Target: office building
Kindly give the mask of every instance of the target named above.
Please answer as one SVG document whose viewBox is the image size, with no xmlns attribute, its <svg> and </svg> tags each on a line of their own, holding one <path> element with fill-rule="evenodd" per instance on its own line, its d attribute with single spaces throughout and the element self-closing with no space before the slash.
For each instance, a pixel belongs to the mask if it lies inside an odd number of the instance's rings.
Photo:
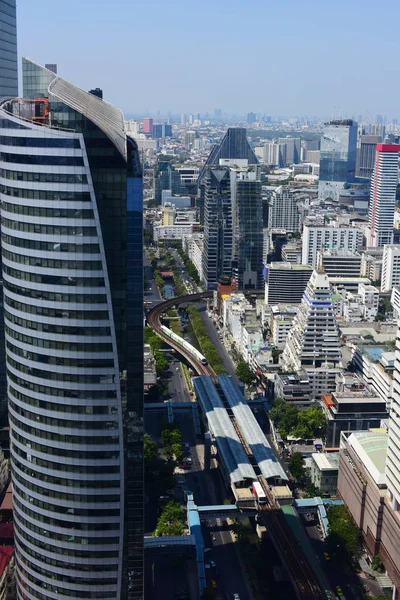
<svg viewBox="0 0 400 600">
<path fill-rule="evenodd" d="M 263 253 L 262 193 L 262 188 L 258 173 L 257 167 L 252 166 L 248 167 L 231 167 L 231 184 L 233 228 L 233 266 L 232 273 L 235 277 L 239 289 L 260 289 L 262 285 Z"/>
<path fill-rule="evenodd" d="M 252 125 L 256 122 L 257 118 L 256 114 L 253 112 L 251 112 L 247 114 L 247 123 L 248 125 Z"/>
<path fill-rule="evenodd" d="M 158 162 L 154 169 L 154 175 L 153 186 L 154 198 L 159 206 L 162 202 L 162 190 L 169 190 L 172 196 L 173 195 L 179 194 L 181 190 L 181 181 L 179 173 L 174 168 L 169 161 Z"/>
<path fill-rule="evenodd" d="M 320 165 L 320 151 L 318 150 L 307 150 L 305 154 L 305 162 L 308 163 Z"/>
<path fill-rule="evenodd" d="M 307 373 L 303 371 L 299 371 L 298 373 L 276 373 L 274 377 L 274 397 L 278 398 L 282 398 L 286 401 L 294 404 L 299 408 L 308 407 L 312 399 L 310 380 Z"/>
<path fill-rule="evenodd" d="M 16 561 L 17 595 L 20 600 L 40 600 L 59 597 L 143 599 L 143 253 L 142 174 L 136 142 L 126 136 L 122 112 L 31 61 L 23 59 L 23 86 L 30 99 L 4 100 L 0 106 L 1 118 L 0 166 L 3 178 L 1 193 L 4 305 Z"/>
<path fill-rule="evenodd" d="M 324 271 L 330 277 L 355 277 L 357 278 L 361 276 L 361 254 L 354 251 L 335 249 L 323 249 L 321 248 L 318 253 L 317 268 Z"/>
<path fill-rule="evenodd" d="M 359 138 L 357 150 L 357 158 L 356 173 L 357 177 L 361 177 L 371 179 L 372 177 L 374 168 L 376 151 L 376 145 L 382 142 L 381 136 L 377 135 L 369 135 L 361 134 Z"/>
<path fill-rule="evenodd" d="M 57 74 L 57 64 L 53 63 L 46 63 L 45 66 L 46 69 L 51 71 L 55 74 Z"/>
<path fill-rule="evenodd" d="M 382 273 L 381 288 L 381 292 L 390 292 L 394 286 L 400 286 L 400 245 L 385 245 L 383 253 Z"/>
<path fill-rule="evenodd" d="M 339 333 L 332 302 L 329 282 L 326 274 L 314 271 L 308 283 L 300 306 L 287 339 L 287 343 L 281 358 L 283 370 L 290 372 L 305 371 L 310 379 L 311 394 L 314 399 L 319 400 L 323 393 L 335 390 L 336 384 L 335 375 L 341 371 L 341 354 L 339 340 Z"/>
<path fill-rule="evenodd" d="M 144 118 L 143 121 L 142 132 L 148 134 L 152 134 L 153 128 L 153 118 Z"/>
<path fill-rule="evenodd" d="M 348 184 L 355 181 L 357 138 L 357 124 L 351 120 L 334 120 L 325 124 L 324 130 L 321 139 L 319 183 L 318 194 L 321 200 L 331 199 L 337 201 L 341 190 Z"/>
<path fill-rule="evenodd" d="M 316 453 L 313 453 L 311 457 L 310 478 L 313 485 L 320 490 L 321 495 L 328 496 L 336 496 L 338 478 L 339 462 L 339 452 L 320 452 Z"/>
<path fill-rule="evenodd" d="M 285 137 L 287 138 L 279 138 L 278 141 L 279 144 L 285 147 L 285 160 L 283 166 L 287 166 L 300 163 L 301 138 Z"/>
<path fill-rule="evenodd" d="M 271 230 L 276 229 L 283 230 L 286 232 L 296 232 L 300 230 L 300 216 L 298 208 L 298 201 L 296 193 L 294 192 L 292 188 L 280 186 L 272 193 L 269 203 L 269 210 L 268 225 Z"/>
<path fill-rule="evenodd" d="M 305 222 L 303 229 L 302 264 L 307 264 L 316 268 L 318 261 L 318 253 L 321 249 L 344 250 L 355 252 L 362 250 L 363 242 L 363 232 L 359 229 L 354 227 L 315 225 Z"/>
<path fill-rule="evenodd" d="M 218 279 L 223 276 L 230 276 L 232 272 L 233 246 L 232 205 L 230 182 L 230 170 L 228 166 L 213 167 L 209 166 L 206 171 L 205 182 L 204 226 L 204 247 L 202 273 L 207 290 L 216 290 Z"/>
<path fill-rule="evenodd" d="M 265 284 L 265 303 L 270 305 L 283 303 L 294 304 L 301 303 L 303 295 L 310 278 L 313 271 L 312 267 L 305 265 L 298 265 L 287 262 L 276 262 L 266 265 L 264 272 Z"/>
<path fill-rule="evenodd" d="M 222 109 L 218 108 L 214 109 L 214 117 L 218 119 L 220 119 L 222 116 Z"/>
<path fill-rule="evenodd" d="M 189 130 L 187 131 L 186 132 L 184 138 L 184 143 L 187 149 L 188 148 L 192 148 L 194 144 L 194 142 L 197 136 L 196 131 Z"/>
<path fill-rule="evenodd" d="M 379 555 L 389 578 L 394 588 L 392 598 L 398 598 L 400 593 L 400 554 L 398 550 L 400 546 L 400 524 L 398 511 L 391 506 L 389 492 L 390 486 L 385 473 L 385 465 L 390 444 L 387 433 L 383 431 L 362 431 L 364 432 L 343 433 L 341 438 L 338 483 L 339 496 L 343 499 L 356 525 L 360 528 L 364 543 L 371 557 Z M 383 581 L 388 578 L 382 575 Z M 399 485 L 397 481 L 397 490 Z"/>
<path fill-rule="evenodd" d="M 278 304 L 270 306 L 271 312 L 271 316 L 269 322 L 272 340 L 275 347 L 280 350 L 284 349 L 286 342 L 287 336 L 291 328 L 293 319 L 297 313 L 298 306 L 291 304 Z"/>
<path fill-rule="evenodd" d="M 204 184 L 206 168 L 213 165 L 220 165 L 220 160 L 242 159 L 247 161 L 248 166 L 258 164 L 258 160 L 247 139 L 245 128 L 228 128 L 220 143 L 215 145 L 212 149 L 199 175 L 197 184 L 199 195 L 200 223 L 204 224 L 204 195 L 205 191 Z"/>
<path fill-rule="evenodd" d="M 18 96 L 18 70 L 17 47 L 16 10 L 16 0 L 0 0 L 0 63 L 1 67 L 0 72 L 0 97 L 14 97 Z"/>
<path fill-rule="evenodd" d="M 103 99 L 103 91 L 102 89 L 97 87 L 91 90 L 89 90 L 89 93 L 101 99 Z"/>
<path fill-rule="evenodd" d="M 375 164 L 371 182 L 370 203 L 369 207 L 368 224 L 369 235 L 368 244 L 371 247 L 381 247 L 387 244 L 392 244 L 393 238 L 394 211 L 396 203 L 396 188 L 398 183 L 399 165 L 398 166 L 400 148 L 400 144 L 378 144 L 376 147 Z"/>
<path fill-rule="evenodd" d="M 165 123 L 163 124 L 153 124 L 153 128 L 152 132 L 153 138 L 158 139 L 162 139 L 168 137 L 172 137 L 172 126 L 169 124 Z"/>
</svg>

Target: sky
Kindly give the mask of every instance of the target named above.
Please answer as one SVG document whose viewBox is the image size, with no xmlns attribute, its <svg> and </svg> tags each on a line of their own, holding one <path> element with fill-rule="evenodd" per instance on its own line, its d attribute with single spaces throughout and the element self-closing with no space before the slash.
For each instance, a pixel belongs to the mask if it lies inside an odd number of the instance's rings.
<svg viewBox="0 0 400 600">
<path fill-rule="evenodd" d="M 384 0 L 383 6 L 375 0 L 187 0 L 68 0 L 64 2 L 17 0 L 19 57 L 26 56 L 41 64 L 57 62 L 59 75 L 84 89 L 103 88 L 105 99 L 121 108 L 128 114 L 158 114 L 189 112 L 212 113 L 216 107 L 228 114 L 244 114 L 251 111 L 274 116 L 296 116 L 361 117 L 374 121 L 377 113 L 400 119 L 399 0 Z"/>
</svg>

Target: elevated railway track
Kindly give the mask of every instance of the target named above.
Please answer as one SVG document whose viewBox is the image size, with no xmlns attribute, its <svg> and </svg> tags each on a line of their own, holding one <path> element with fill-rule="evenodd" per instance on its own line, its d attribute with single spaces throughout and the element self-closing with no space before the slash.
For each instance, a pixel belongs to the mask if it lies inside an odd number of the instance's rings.
<svg viewBox="0 0 400 600">
<path fill-rule="evenodd" d="M 272 493 L 267 480 L 263 477 L 251 450 L 231 409 L 227 406 L 227 411 L 241 443 L 253 467 L 267 498 L 267 504 L 259 506 L 259 516 L 266 528 L 286 569 L 298 596 L 299 600 L 328 600 L 335 597 L 330 591 L 322 588 L 316 575 L 313 571 L 304 555 L 302 548 L 297 544 L 278 503 Z M 192 354 L 187 344 L 185 348 L 165 334 L 161 328 L 161 317 L 164 312 L 173 306 L 181 304 L 194 303 L 205 298 L 212 298 L 212 292 L 203 292 L 170 299 L 159 304 L 149 311 L 147 318 L 147 322 L 158 335 L 185 358 L 191 365 L 198 375 L 208 375 L 217 385 L 217 377 L 211 366 L 203 363 Z"/>
</svg>

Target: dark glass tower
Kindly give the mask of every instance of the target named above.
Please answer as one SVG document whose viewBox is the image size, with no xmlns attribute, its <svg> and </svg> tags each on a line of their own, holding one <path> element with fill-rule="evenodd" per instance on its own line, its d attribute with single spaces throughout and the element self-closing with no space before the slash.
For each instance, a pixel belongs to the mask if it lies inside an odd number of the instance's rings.
<svg viewBox="0 0 400 600">
<path fill-rule="evenodd" d="M 3 102 L 0 107 L 0 165 L 4 182 L 1 188 L 2 244 L 6 351 L 18 594 L 20 600 L 45 600 L 53 598 L 108 598 L 114 600 L 143 600 L 143 309 L 142 176 L 137 144 L 126 136 L 122 112 L 27 59 L 23 59 L 24 99 Z"/>
<path fill-rule="evenodd" d="M 335 120 L 326 123 L 321 140 L 319 186 L 318 192 L 320 200 L 331 199 L 338 202 L 340 190 L 345 188 L 347 183 L 355 182 L 357 141 L 358 124 L 351 120 Z"/>
<path fill-rule="evenodd" d="M 0 0 L 0 97 L 16 97 L 18 94 L 18 73 L 17 50 L 16 10 L 16 0 Z"/>
</svg>

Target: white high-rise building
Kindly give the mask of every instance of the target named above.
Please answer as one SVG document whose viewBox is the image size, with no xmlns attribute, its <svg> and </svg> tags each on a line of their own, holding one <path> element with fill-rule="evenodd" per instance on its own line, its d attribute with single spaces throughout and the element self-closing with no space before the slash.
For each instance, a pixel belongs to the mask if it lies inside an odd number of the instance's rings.
<svg viewBox="0 0 400 600">
<path fill-rule="evenodd" d="M 395 366 L 393 376 L 393 397 L 389 419 L 389 434 L 387 455 L 386 462 L 386 480 L 388 489 L 394 510 L 400 510 L 400 328 L 397 333 L 395 357 Z"/>
<path fill-rule="evenodd" d="M 385 245 L 383 255 L 381 290 L 383 292 L 390 292 L 394 286 L 400 286 L 400 245 Z"/>
<path fill-rule="evenodd" d="M 399 160 L 400 144 L 377 144 L 376 150 L 374 170 L 371 183 L 368 230 L 369 230 L 368 243 L 369 247 L 381 247 L 387 244 L 392 244 L 393 240 L 394 212 L 396 201 L 396 188 L 398 183 L 399 167 Z"/>
<path fill-rule="evenodd" d="M 316 269 L 318 261 L 318 253 L 320 249 L 327 249 L 356 252 L 362 250 L 363 240 L 363 234 L 361 230 L 354 227 L 316 226 L 309 224 L 305 224 L 303 229 L 302 264 L 307 264 Z"/>
<path fill-rule="evenodd" d="M 308 283 L 299 309 L 287 338 L 287 342 L 282 357 L 282 366 L 285 371 L 306 372 L 310 380 L 312 398 L 319 400 L 322 394 L 336 390 L 335 378 L 341 367 L 341 354 L 339 342 L 339 333 L 331 298 L 331 293 L 327 274 L 314 271 Z"/>
<path fill-rule="evenodd" d="M 297 198 L 292 188 L 280 186 L 273 193 L 269 205 L 269 217 L 268 224 L 270 229 L 283 229 L 290 232 L 294 232 L 299 231 L 300 225 L 300 215 L 297 204 Z"/>
</svg>

